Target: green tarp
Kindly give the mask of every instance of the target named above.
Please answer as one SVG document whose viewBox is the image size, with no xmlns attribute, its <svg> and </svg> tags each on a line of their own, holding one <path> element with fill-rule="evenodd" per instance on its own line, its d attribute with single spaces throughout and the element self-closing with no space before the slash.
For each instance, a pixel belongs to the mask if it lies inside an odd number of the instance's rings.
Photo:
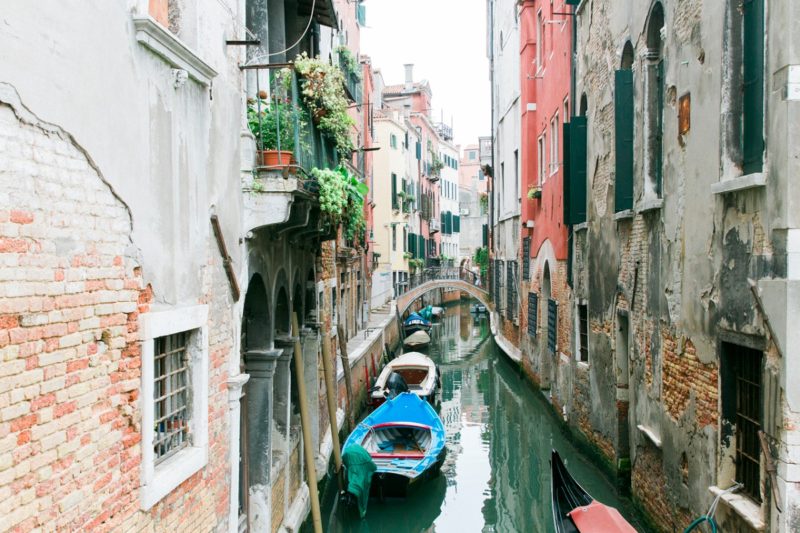
<svg viewBox="0 0 800 533">
<path fill-rule="evenodd" d="M 342 460 L 346 468 L 347 478 L 348 484 L 347 491 L 356 497 L 361 518 L 365 517 L 368 503 L 372 475 L 377 468 L 369 454 L 364 448 L 355 444 L 347 447 L 343 452 Z"/>
</svg>

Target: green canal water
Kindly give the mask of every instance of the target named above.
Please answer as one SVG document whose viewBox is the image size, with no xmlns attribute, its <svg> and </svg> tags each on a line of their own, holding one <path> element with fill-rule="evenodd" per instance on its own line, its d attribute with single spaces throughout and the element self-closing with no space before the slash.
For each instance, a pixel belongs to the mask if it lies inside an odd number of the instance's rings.
<svg viewBox="0 0 800 533">
<path fill-rule="evenodd" d="M 370 501 L 366 518 L 361 519 L 335 505 L 335 484 L 330 482 L 321 502 L 323 524 L 326 532 L 390 533 L 548 532 L 553 532 L 550 493 L 550 451 L 557 448 L 574 477 L 597 499 L 620 510 L 640 531 L 627 500 L 621 499 L 614 487 L 570 442 L 560 429 L 541 392 L 534 391 L 512 363 L 502 354 L 490 335 L 488 318 L 470 316 L 468 303 L 448 307 L 442 320 L 434 326 L 431 345 L 425 351 L 440 367 L 442 375 L 441 412 L 447 435 L 447 456 L 440 475 L 424 483 L 404 500 Z M 303 530 L 310 531 L 310 518 Z"/>
</svg>

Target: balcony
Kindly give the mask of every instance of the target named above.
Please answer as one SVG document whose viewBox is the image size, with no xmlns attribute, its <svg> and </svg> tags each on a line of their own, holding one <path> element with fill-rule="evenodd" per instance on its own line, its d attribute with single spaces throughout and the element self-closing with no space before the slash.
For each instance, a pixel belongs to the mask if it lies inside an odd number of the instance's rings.
<svg viewBox="0 0 800 533">
<path fill-rule="evenodd" d="M 346 53 L 339 51 L 339 66 L 343 74 L 345 90 L 348 96 L 354 103 L 358 104 L 362 103 L 363 96 L 362 91 L 362 81 L 361 76 L 358 70 L 358 63 L 351 65 L 347 57 L 352 58 L 351 52 L 347 51 Z"/>
<path fill-rule="evenodd" d="M 440 231 L 440 229 L 441 225 L 439 220 L 435 218 L 434 218 L 429 221 L 429 228 L 430 234 L 433 234 Z"/>
<path fill-rule="evenodd" d="M 290 71 L 290 77 L 283 90 L 273 73 L 273 89 L 270 99 L 257 101 L 248 112 L 248 119 L 256 139 L 255 165 L 252 172 L 246 175 L 243 180 L 245 229 L 251 231 L 268 226 L 279 225 L 281 229 L 315 229 L 308 228 L 312 210 L 318 206 L 318 184 L 311 176 L 311 168 L 334 168 L 339 162 L 336 149 L 331 139 L 321 133 L 314 123 L 307 108 L 300 97 L 299 81 L 296 72 Z M 278 149 L 291 152 L 291 160 L 272 162 L 267 160 L 263 148 Z"/>
</svg>

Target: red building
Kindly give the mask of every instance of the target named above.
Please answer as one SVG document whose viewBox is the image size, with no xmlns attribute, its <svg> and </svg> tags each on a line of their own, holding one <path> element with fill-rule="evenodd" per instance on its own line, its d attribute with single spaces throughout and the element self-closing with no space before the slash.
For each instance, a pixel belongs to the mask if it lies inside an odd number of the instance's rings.
<svg viewBox="0 0 800 533">
<path fill-rule="evenodd" d="M 563 193 L 564 166 L 563 131 L 571 113 L 570 90 L 572 24 L 570 16 L 564 14 L 572 9 L 563 1 L 526 0 L 519 5 L 521 114 L 521 176 L 522 186 L 521 227 L 520 328 L 529 334 L 519 336 L 524 364 L 534 379 L 545 388 L 550 388 L 554 401 L 558 401 L 558 383 L 565 375 L 560 369 L 570 362 L 571 315 L 567 269 L 568 249 L 568 229 L 564 222 Z"/>
</svg>

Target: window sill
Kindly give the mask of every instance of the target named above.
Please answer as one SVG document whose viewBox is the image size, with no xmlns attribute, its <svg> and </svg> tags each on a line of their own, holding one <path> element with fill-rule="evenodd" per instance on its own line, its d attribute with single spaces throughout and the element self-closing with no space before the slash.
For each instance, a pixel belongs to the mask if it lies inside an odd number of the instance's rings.
<svg viewBox="0 0 800 533">
<path fill-rule="evenodd" d="M 627 209 L 615 213 L 614 215 L 614 219 L 618 221 L 632 219 L 634 216 L 634 211 L 631 209 Z"/>
<path fill-rule="evenodd" d="M 655 433 L 652 429 L 646 426 L 639 424 L 641 425 L 637 425 L 637 429 L 647 437 L 656 448 L 661 449 L 662 447 L 662 441 Z"/>
<path fill-rule="evenodd" d="M 653 198 L 646 200 L 642 201 L 637 207 L 637 212 L 642 213 L 661 209 L 663 206 L 663 198 Z"/>
<path fill-rule="evenodd" d="M 207 449 L 203 447 L 191 447 L 179 452 L 156 467 L 151 481 L 141 487 L 141 508 L 146 511 L 185 481 L 204 467 L 207 463 Z"/>
<path fill-rule="evenodd" d="M 205 86 L 209 85 L 217 73 L 183 42 L 149 16 L 138 16 L 133 18 L 137 41 L 163 59 L 174 68 L 185 70 L 192 79 Z"/>
<path fill-rule="evenodd" d="M 579 224 L 574 225 L 573 230 L 575 232 L 586 230 L 588 230 L 588 222 L 584 222 Z"/>
<path fill-rule="evenodd" d="M 716 486 L 709 486 L 709 492 L 716 496 L 719 496 L 722 501 L 753 528 L 758 531 L 764 531 L 766 527 L 760 505 L 748 497 L 740 494 L 732 493 L 723 494 L 724 489 Z"/>
<path fill-rule="evenodd" d="M 713 194 L 722 194 L 762 187 L 766 186 L 766 173 L 753 173 L 740 176 L 735 178 L 725 179 L 711 185 L 711 190 Z"/>
</svg>

